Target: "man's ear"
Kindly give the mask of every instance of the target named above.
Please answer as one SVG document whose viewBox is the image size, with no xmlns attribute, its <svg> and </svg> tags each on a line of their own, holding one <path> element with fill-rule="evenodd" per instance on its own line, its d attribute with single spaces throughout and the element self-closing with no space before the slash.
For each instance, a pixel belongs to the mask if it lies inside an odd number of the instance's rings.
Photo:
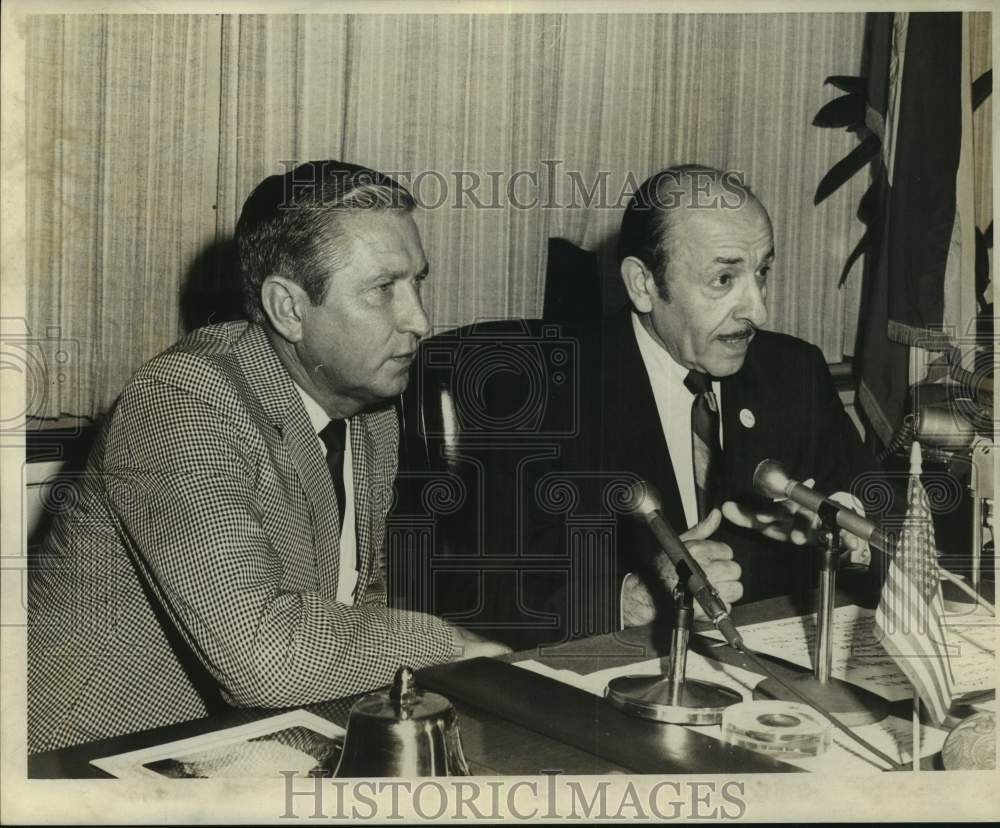
<svg viewBox="0 0 1000 828">
<path fill-rule="evenodd" d="M 631 301 L 636 311 L 640 313 L 648 313 L 652 310 L 653 294 L 656 290 L 653 275 L 642 261 L 635 257 L 625 257 L 620 266 L 620 274 Z"/>
<path fill-rule="evenodd" d="M 284 277 L 276 275 L 270 275 L 265 278 L 261 288 L 261 295 L 263 310 L 269 322 L 276 332 L 290 343 L 298 343 L 302 337 L 302 326 L 308 298 L 304 290 L 296 283 Z"/>
</svg>

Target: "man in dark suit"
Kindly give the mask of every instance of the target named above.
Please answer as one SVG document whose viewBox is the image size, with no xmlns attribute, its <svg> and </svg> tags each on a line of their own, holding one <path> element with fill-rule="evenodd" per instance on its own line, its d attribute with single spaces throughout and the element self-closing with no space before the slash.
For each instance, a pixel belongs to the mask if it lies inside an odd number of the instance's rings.
<svg viewBox="0 0 1000 828">
<path fill-rule="evenodd" d="M 788 502 L 770 505 L 752 491 L 753 470 L 763 458 L 781 460 L 793 477 L 858 508 L 848 493 L 854 476 L 875 468 L 842 406 L 820 350 L 793 337 L 765 331 L 767 285 L 776 256 L 770 219 L 764 207 L 738 177 L 696 165 L 669 168 L 648 179 L 634 194 L 624 215 L 619 245 L 620 272 L 630 300 L 629 307 L 606 321 L 600 343 L 591 343 L 590 385 L 581 393 L 582 437 L 558 462 L 579 480 L 581 471 L 611 487 L 638 478 L 653 484 L 661 493 L 663 515 L 687 543 L 727 602 L 752 601 L 791 592 L 808 577 L 814 562 L 800 546 L 815 539 L 816 517 Z M 618 572 L 612 589 L 620 603 L 616 620 L 627 626 L 649 622 L 669 606 L 677 575 L 645 526 L 635 520 L 619 519 L 613 549 Z M 570 601 L 587 601 L 586 572 L 576 571 Z M 845 533 L 844 542 L 856 559 L 865 559 L 868 548 Z"/>
<path fill-rule="evenodd" d="M 419 292 L 428 267 L 413 219 L 414 200 L 399 184 L 372 170 L 329 161 L 308 163 L 261 183 L 245 204 L 235 233 L 249 321 L 210 325 L 193 332 L 145 365 L 129 382 L 111 413 L 69 508 L 57 520 L 30 580 L 28 615 L 28 750 L 44 750 L 203 716 L 222 701 L 241 706 L 288 707 L 356 693 L 387 684 L 400 665 L 418 667 L 464 656 L 497 654 L 505 649 L 429 615 L 386 608 L 383 546 L 397 463 L 398 427 L 393 401 L 404 390 L 418 341 L 430 330 Z"/>
</svg>

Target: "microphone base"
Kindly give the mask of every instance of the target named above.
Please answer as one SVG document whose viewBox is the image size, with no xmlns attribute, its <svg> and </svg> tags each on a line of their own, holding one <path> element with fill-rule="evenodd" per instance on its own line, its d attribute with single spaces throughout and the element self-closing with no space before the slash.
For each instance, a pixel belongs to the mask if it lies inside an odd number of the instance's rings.
<svg viewBox="0 0 1000 828">
<path fill-rule="evenodd" d="M 671 679 L 663 676 L 626 676 L 613 679 L 606 689 L 606 698 L 616 707 L 631 716 L 673 724 L 696 725 L 711 725 L 721 723 L 725 708 L 743 701 L 741 694 L 714 683 L 695 680 L 685 680 L 677 688 Z"/>
<path fill-rule="evenodd" d="M 788 680 L 805 696 L 821 706 L 848 728 L 874 723 L 885 719 L 889 712 L 889 703 L 881 697 L 865 689 L 832 677 L 827 682 L 821 682 L 811 674 L 805 673 Z M 786 701 L 800 702 L 796 697 L 770 677 L 758 684 L 754 691 L 754 699 L 774 699 Z"/>
</svg>

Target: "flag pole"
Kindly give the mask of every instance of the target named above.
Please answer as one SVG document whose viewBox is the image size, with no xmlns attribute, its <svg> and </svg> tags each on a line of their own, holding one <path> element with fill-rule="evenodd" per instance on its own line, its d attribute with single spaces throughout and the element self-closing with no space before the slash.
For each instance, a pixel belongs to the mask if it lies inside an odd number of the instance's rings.
<svg viewBox="0 0 1000 828">
<path fill-rule="evenodd" d="M 911 754 L 912 768 L 915 772 L 920 770 L 920 751 L 921 744 L 920 715 L 921 697 L 918 688 L 914 688 L 911 718 L 912 734 Z M 914 440 L 911 446 L 910 459 L 910 472 L 911 478 L 915 475 L 918 482 L 922 472 L 921 448 L 918 441 Z"/>
</svg>

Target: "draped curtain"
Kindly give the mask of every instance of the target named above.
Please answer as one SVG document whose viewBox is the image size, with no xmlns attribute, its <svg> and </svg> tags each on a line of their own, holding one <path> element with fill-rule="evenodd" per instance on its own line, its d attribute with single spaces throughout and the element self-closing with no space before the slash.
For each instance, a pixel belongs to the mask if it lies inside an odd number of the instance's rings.
<svg viewBox="0 0 1000 828">
<path fill-rule="evenodd" d="M 71 395 L 60 385 L 32 413 L 40 417 L 95 416 L 107 409 L 132 371 L 183 333 L 189 284 L 221 266 L 205 250 L 226 245 L 243 200 L 260 178 L 305 160 L 335 156 L 397 174 L 427 206 L 416 215 L 432 270 L 426 296 L 435 331 L 486 318 L 537 317 L 542 311 L 547 238 L 557 235 L 599 253 L 608 268 L 606 305 L 624 301 L 610 253 L 630 188 L 666 164 L 693 161 L 741 171 L 772 214 L 779 258 L 770 292 L 771 327 L 816 342 L 832 362 L 852 352 L 860 278 L 837 290 L 838 271 L 863 230 L 853 215 L 866 182 L 858 180 L 815 208 L 811 197 L 823 173 L 855 144 L 853 135 L 811 127 L 812 116 L 835 92 L 822 84 L 828 74 L 857 74 L 865 19 L 860 14 L 712 15 L 446 15 L 38 16 L 30 18 L 28 37 L 28 320 L 34 331 L 53 328 L 78 343 Z"/>
</svg>

